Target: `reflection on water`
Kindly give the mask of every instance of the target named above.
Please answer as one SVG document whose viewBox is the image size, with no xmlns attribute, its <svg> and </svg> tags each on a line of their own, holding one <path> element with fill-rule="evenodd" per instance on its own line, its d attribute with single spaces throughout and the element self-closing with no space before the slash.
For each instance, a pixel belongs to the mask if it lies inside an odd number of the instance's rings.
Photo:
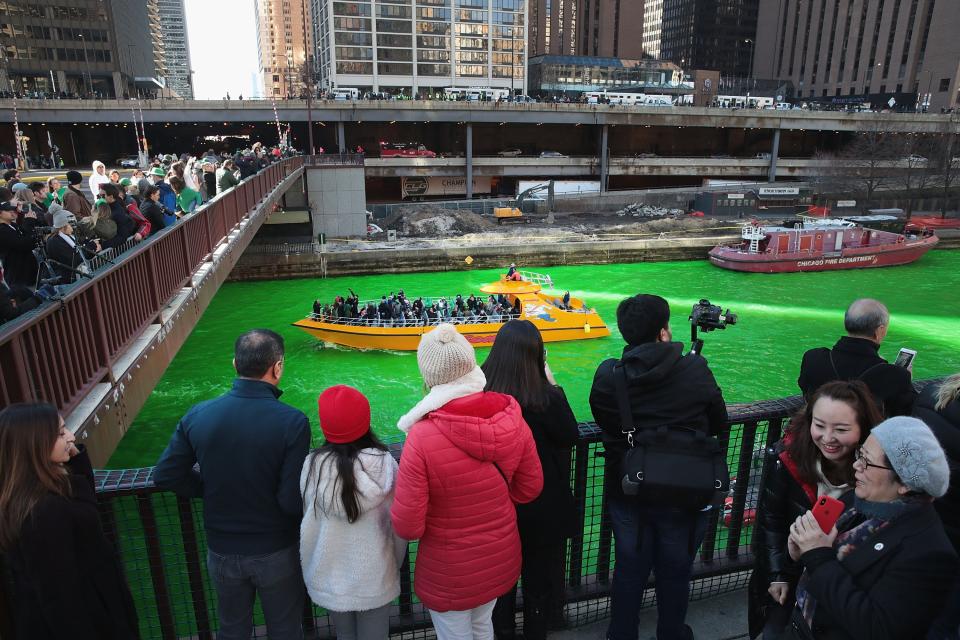
<svg viewBox="0 0 960 640">
<path fill-rule="evenodd" d="M 543 268 L 524 264 L 524 268 L 551 274 L 561 294 L 566 288 L 598 310 L 614 334 L 609 338 L 549 345 L 549 362 L 580 420 L 590 420 L 588 396 L 594 370 L 603 359 L 618 356 L 624 346 L 616 331 L 616 305 L 625 297 L 640 292 L 659 294 L 671 302 L 673 338 L 689 343 L 688 316 L 691 306 L 703 297 L 739 315 L 738 325 L 704 335 L 704 352 L 729 402 L 742 402 L 797 393 L 796 382 L 800 358 L 808 347 L 832 344 L 842 332 L 843 311 L 855 297 L 878 297 L 890 307 L 893 323 L 880 353 L 892 361 L 901 345 L 918 350 L 914 375 L 925 378 L 960 371 L 960 320 L 957 313 L 960 285 L 960 252 L 934 251 L 913 265 L 894 268 L 794 274 L 746 274 L 720 270 L 702 261 Z M 394 424 L 423 394 L 414 352 L 364 352 L 322 344 L 289 324 L 309 313 L 314 297 L 328 302 L 351 287 L 363 300 L 403 289 L 409 298 L 429 293 L 465 297 L 499 276 L 498 270 L 390 275 L 225 284 L 170 367 L 110 462 L 111 467 L 145 466 L 156 462 L 180 416 L 193 404 L 220 394 L 230 386 L 233 341 L 241 331 L 262 326 L 281 332 L 287 343 L 282 399 L 306 412 L 317 434 L 316 397 L 325 387 L 341 383 L 356 386 L 371 399 L 374 428 L 387 439 L 401 437 Z M 481 362 L 488 350 L 478 349 Z"/>
</svg>

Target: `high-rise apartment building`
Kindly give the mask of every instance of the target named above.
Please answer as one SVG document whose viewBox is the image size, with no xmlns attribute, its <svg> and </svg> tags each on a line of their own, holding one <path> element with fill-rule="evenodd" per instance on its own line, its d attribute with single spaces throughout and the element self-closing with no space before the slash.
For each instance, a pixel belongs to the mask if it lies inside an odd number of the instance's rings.
<svg viewBox="0 0 960 640">
<path fill-rule="evenodd" d="M 638 31 L 643 22 L 645 4 L 643 0 L 530 0 L 529 31 L 530 57 L 545 55 L 570 55 L 638 59 L 642 57 L 641 41 Z"/>
<path fill-rule="evenodd" d="M 663 9 L 664 0 L 643 0 L 642 45 L 643 52 L 647 55 L 655 59 L 660 59 L 660 52 L 662 31 Z"/>
<path fill-rule="evenodd" d="M 661 59 L 669 60 L 685 68 L 720 71 L 721 78 L 745 78 L 749 76 L 757 35 L 757 19 L 760 0 L 662 0 L 662 12 L 659 30 L 659 44 L 657 45 L 656 29 L 652 22 L 653 18 L 644 24 L 644 41 L 651 48 L 646 52 Z"/>
<path fill-rule="evenodd" d="M 307 0 L 256 0 L 256 19 L 259 53 L 259 60 L 265 97 L 302 96 L 306 90 L 307 53 L 312 50 L 312 24 Z M 355 2 L 337 2 L 337 5 L 354 6 Z"/>
<path fill-rule="evenodd" d="M 135 95 L 139 92 L 159 93 L 164 87 L 163 75 L 158 68 L 153 33 L 154 23 L 149 17 L 143 0 L 52 0 L 41 2 L 8 0 L 0 4 L 0 24 L 0 90 L 11 90 L 21 93 L 57 93 L 111 97 Z"/>
<path fill-rule="evenodd" d="M 348 87 L 368 91 L 422 95 L 447 87 L 489 87 L 525 91 L 527 0 L 394 0 L 360 1 L 310 0 L 314 20 L 314 39 L 317 45 L 317 69 L 322 90 Z"/>
<path fill-rule="evenodd" d="M 960 107 L 960 37 L 960 8 L 955 0 L 765 0 L 760 11 L 754 72 L 755 77 L 791 81 L 800 98 L 838 102 L 870 102 L 879 106 L 898 105 L 902 108 L 925 106 L 935 110 Z"/>
<path fill-rule="evenodd" d="M 164 70 L 167 88 L 181 97 L 187 99 L 193 98 L 190 56 L 186 30 L 186 21 L 184 5 L 184 0 L 152 0 L 156 3 L 159 16 L 160 32 Z"/>
</svg>

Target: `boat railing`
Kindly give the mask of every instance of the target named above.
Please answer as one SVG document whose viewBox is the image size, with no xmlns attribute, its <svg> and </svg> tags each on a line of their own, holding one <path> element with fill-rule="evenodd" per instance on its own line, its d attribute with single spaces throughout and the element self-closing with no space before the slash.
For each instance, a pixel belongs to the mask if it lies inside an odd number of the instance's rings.
<svg viewBox="0 0 960 640">
<path fill-rule="evenodd" d="M 409 318 L 397 319 L 357 318 L 311 313 L 307 318 L 312 321 L 347 326 L 378 328 L 394 328 L 434 326 L 444 323 L 457 325 L 472 324 L 497 324 L 518 317 L 513 314 L 506 313 L 492 316 L 483 315 L 457 316 L 446 316 L 435 318 Z"/>
<path fill-rule="evenodd" d="M 550 275 L 527 271 L 519 271 L 520 274 L 523 281 L 547 287 L 553 288 L 553 282 Z"/>
</svg>

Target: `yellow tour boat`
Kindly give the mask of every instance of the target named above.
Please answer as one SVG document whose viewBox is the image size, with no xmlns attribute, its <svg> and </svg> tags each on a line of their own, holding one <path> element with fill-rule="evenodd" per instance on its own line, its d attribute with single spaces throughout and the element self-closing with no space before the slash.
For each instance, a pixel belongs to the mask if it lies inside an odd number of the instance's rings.
<svg viewBox="0 0 960 640">
<path fill-rule="evenodd" d="M 338 317 L 313 313 L 293 324 L 319 340 L 339 345 L 368 350 L 415 351 L 422 335 L 432 330 L 441 322 L 451 324 L 475 346 L 491 346 L 499 329 L 507 320 L 519 316 L 505 314 L 501 316 L 502 321 L 477 322 L 474 317 L 446 317 L 434 320 L 408 320 L 382 321 L 374 319 Z M 519 300 L 520 308 L 519 318 L 531 321 L 540 330 L 544 343 L 602 338 L 610 335 L 609 330 L 595 310 L 587 307 L 581 300 L 571 297 L 565 307 L 561 297 L 543 293 L 543 286 L 552 287 L 550 276 L 520 271 L 521 280 L 503 278 L 480 288 L 481 293 L 496 295 L 503 294 L 513 308 Z M 360 302 L 362 309 L 368 302 Z"/>
</svg>

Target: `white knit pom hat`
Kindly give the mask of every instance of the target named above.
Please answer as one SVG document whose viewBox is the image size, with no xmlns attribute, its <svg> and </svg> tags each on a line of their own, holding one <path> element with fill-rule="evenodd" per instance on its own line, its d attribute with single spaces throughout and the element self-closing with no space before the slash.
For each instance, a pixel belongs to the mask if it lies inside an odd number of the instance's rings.
<svg viewBox="0 0 960 640">
<path fill-rule="evenodd" d="M 468 374 L 477 367 L 474 347 L 450 324 L 444 323 L 422 336 L 417 351 L 417 360 L 422 377 L 427 386 L 431 388 L 435 386 L 452 382 Z"/>
</svg>

